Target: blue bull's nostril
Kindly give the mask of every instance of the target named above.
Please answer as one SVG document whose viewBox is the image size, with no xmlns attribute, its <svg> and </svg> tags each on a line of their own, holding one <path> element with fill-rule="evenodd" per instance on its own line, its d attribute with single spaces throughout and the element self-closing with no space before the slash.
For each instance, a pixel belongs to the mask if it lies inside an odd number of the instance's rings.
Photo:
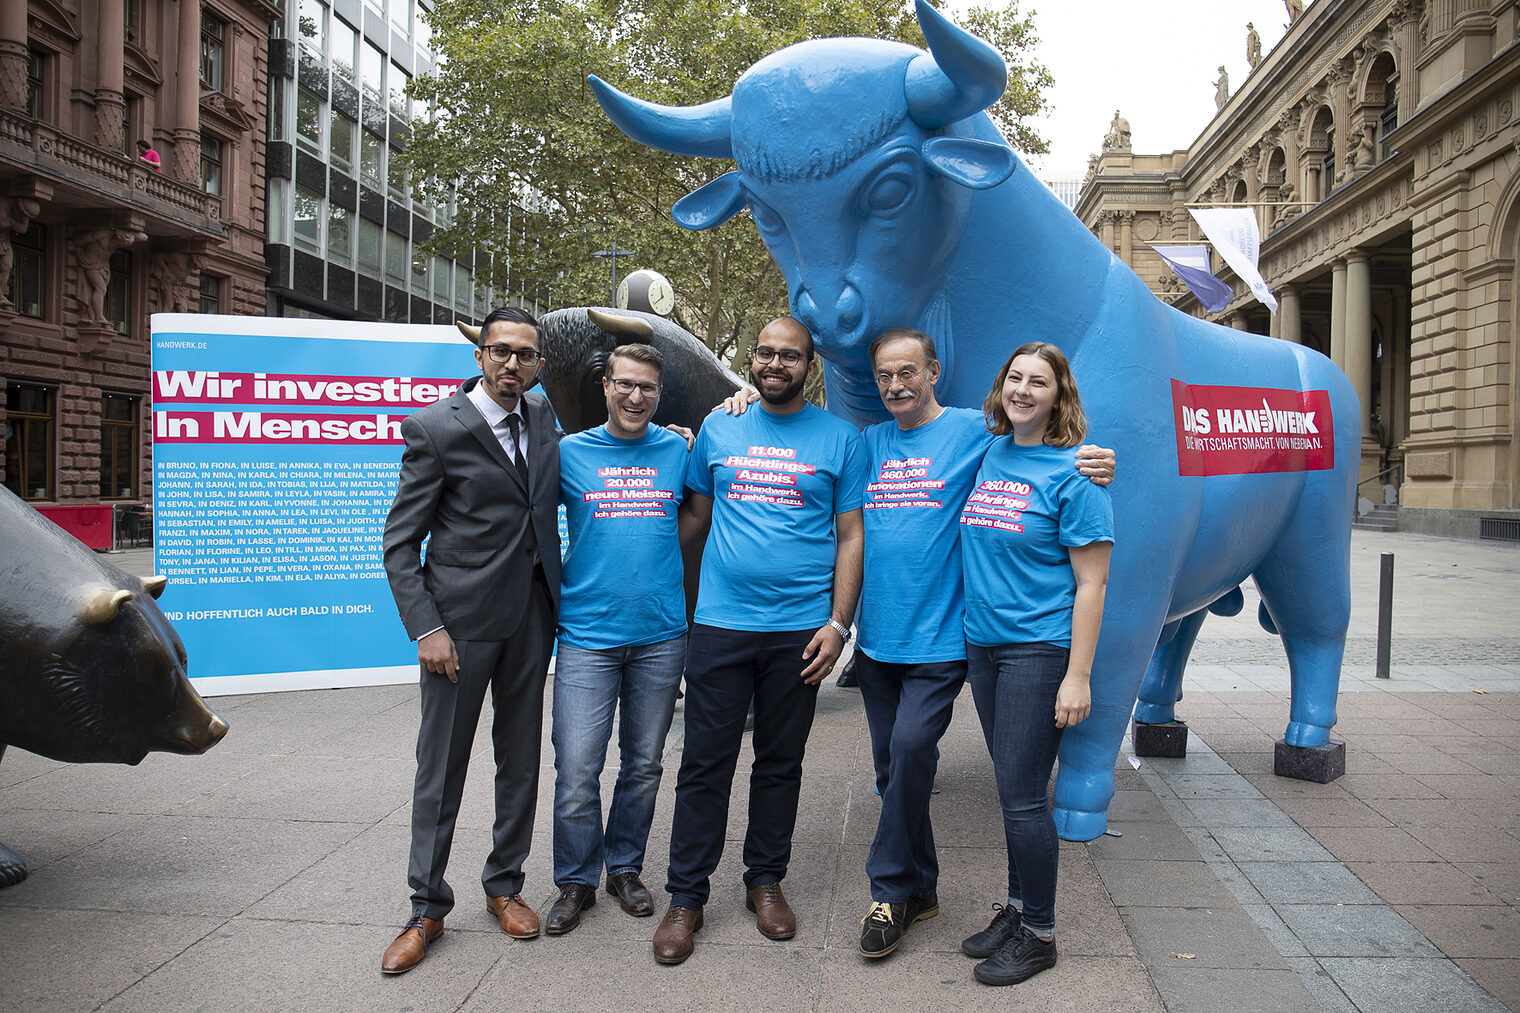
<svg viewBox="0 0 1520 1013">
<path fill-rule="evenodd" d="M 795 300 L 794 311 L 797 318 L 818 338 L 829 343 L 851 344 L 864 319 L 865 305 L 859 290 L 846 282 L 828 310 L 821 310 L 809 289 L 800 289 Z"/>
<path fill-rule="evenodd" d="M 863 300 L 859 292 L 853 285 L 846 283 L 836 302 L 836 313 L 840 335 L 852 334 L 860 325 L 864 310 Z"/>
</svg>

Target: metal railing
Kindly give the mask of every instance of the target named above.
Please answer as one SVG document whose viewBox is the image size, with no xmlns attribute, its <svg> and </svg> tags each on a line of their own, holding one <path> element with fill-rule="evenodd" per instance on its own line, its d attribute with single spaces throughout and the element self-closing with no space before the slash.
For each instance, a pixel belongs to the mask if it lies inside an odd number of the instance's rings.
<svg viewBox="0 0 1520 1013">
<path fill-rule="evenodd" d="M 1360 516 L 1359 504 L 1361 497 L 1361 487 L 1392 473 L 1398 473 L 1399 476 L 1395 484 L 1402 484 L 1402 464 L 1396 464 L 1362 480 L 1357 483 L 1353 506 L 1353 517 Z"/>
</svg>

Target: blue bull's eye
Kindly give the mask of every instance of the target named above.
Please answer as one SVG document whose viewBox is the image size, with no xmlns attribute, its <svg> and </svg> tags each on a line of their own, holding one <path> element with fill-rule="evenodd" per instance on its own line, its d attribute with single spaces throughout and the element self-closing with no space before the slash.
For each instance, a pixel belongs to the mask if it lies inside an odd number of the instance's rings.
<svg viewBox="0 0 1520 1013">
<path fill-rule="evenodd" d="M 910 204 L 916 188 L 915 172 L 911 166 L 902 162 L 893 162 L 879 171 L 860 188 L 857 202 L 859 213 L 863 216 L 892 216 L 900 212 Z"/>
</svg>

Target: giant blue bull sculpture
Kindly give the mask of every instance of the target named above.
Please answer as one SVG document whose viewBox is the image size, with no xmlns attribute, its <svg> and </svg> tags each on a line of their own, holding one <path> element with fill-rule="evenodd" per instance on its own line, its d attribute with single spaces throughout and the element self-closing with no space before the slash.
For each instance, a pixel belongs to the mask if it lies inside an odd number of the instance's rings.
<svg viewBox="0 0 1520 1013">
<path fill-rule="evenodd" d="M 1143 722 L 1171 721 L 1186 660 L 1207 610 L 1239 609 L 1241 581 L 1253 577 L 1263 597 L 1262 623 L 1281 634 L 1290 663 L 1292 699 L 1285 739 L 1291 746 L 1324 746 L 1334 725 L 1341 658 L 1349 615 L 1349 534 L 1361 440 L 1359 403 L 1346 377 L 1324 357 L 1303 347 L 1206 323 L 1165 306 L 1022 165 L 983 111 L 1002 94 L 1007 72 L 997 52 L 918 1 L 918 17 L 931 53 L 880 39 L 810 40 L 770 54 L 741 75 L 731 96 L 688 109 L 647 104 L 591 79 L 598 98 L 613 121 L 634 140 L 674 153 L 733 159 L 738 167 L 677 202 L 673 216 L 688 229 L 713 228 L 747 207 L 788 284 L 792 311 L 813 331 L 824 362 L 828 408 L 862 425 L 887 417 L 877 395 L 866 346 L 885 328 L 911 325 L 937 337 L 942 356 L 941 402 L 979 407 L 1001 360 L 1020 342 L 1041 338 L 1061 346 L 1074 364 L 1096 441 L 1116 448 L 1121 465 L 1113 493 L 1117 540 L 1092 682 L 1093 715 L 1064 735 L 1055 794 L 1056 823 L 1065 839 L 1090 840 L 1104 831 L 1116 757 L 1131 711 Z M 925 560 L 924 580 L 937 579 L 933 561 Z"/>
</svg>

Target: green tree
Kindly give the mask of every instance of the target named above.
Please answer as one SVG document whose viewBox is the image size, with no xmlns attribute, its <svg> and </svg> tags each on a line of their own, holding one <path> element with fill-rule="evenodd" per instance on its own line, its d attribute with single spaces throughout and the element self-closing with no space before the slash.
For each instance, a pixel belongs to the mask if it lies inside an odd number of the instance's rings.
<svg viewBox="0 0 1520 1013">
<path fill-rule="evenodd" d="M 404 158 L 423 199 L 453 210 L 427 242 L 433 251 L 480 251 L 491 258 L 483 273 L 508 297 L 520 292 L 554 305 L 604 305 L 610 298 L 607 264 L 592 255 L 617 243 L 638 255 L 619 264 L 619 275 L 636 266 L 654 267 L 669 277 L 679 297 L 675 318 L 722 357 L 735 353 L 769 319 L 786 311 L 785 285 L 754 229 L 738 223 L 696 234 L 676 226 L 668 211 L 675 201 L 725 170 L 713 161 L 668 155 L 630 141 L 605 118 L 585 82 L 590 72 L 639 97 L 668 104 L 695 104 L 728 94 L 737 77 L 761 56 L 807 38 L 850 35 L 890 38 L 924 46 L 911 6 L 899 0 L 758 0 L 739 6 L 722 0 L 441 0 L 428 17 L 441 69 L 409 86 L 430 112 L 416 121 Z M 1049 75 L 1030 55 L 1036 42 L 1032 23 L 1013 0 L 1003 6 L 972 9 L 964 22 L 1000 49 L 1011 68 L 1008 92 L 990 112 L 1015 146 L 1033 154 L 1047 149 L 1029 121 L 1041 112 Z"/>
</svg>

